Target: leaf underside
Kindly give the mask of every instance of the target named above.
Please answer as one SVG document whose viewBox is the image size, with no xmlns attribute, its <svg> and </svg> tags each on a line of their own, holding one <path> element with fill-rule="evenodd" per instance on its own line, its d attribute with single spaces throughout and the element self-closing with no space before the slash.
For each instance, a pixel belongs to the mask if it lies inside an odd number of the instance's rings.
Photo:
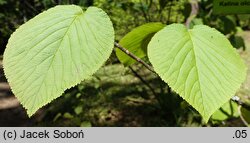
<svg viewBox="0 0 250 143">
<path fill-rule="evenodd" d="M 145 57 L 147 54 L 147 46 L 154 34 L 160 30 L 165 27 L 165 25 L 159 22 L 151 22 L 153 23 L 148 23 L 137 27 L 127 34 L 120 40 L 119 44 L 138 57 L 141 58 Z M 116 49 L 116 54 L 120 62 L 124 64 L 126 66 L 128 66 L 135 63 L 136 61 L 118 49 Z"/>
<path fill-rule="evenodd" d="M 203 117 L 206 122 L 207 122 L 209 118 L 214 112 L 231 98 L 244 80 L 246 76 L 246 67 L 245 65 L 236 51 L 231 45 L 229 41 L 221 33 L 214 29 L 207 26 L 201 25 L 194 26 L 194 29 L 187 30 L 183 24 L 173 24 L 166 27 L 154 35 L 148 46 L 148 53 L 149 59 L 155 70 L 163 80 L 169 84 L 172 89 L 176 92 L 198 111 Z"/>
<path fill-rule="evenodd" d="M 29 116 L 33 115 L 39 108 L 45 105 L 61 95 L 65 90 L 79 83 L 83 80 L 89 77 L 101 67 L 111 54 L 113 48 L 114 36 L 114 32 L 112 24 L 106 13 L 100 9 L 95 7 L 89 7 L 84 13 L 80 7 L 73 5 L 65 5 L 63 6 L 57 6 L 46 11 L 38 15 L 21 26 L 12 34 L 8 42 L 7 47 L 4 53 L 3 65 L 5 74 L 14 94 L 26 109 Z"/>
</svg>

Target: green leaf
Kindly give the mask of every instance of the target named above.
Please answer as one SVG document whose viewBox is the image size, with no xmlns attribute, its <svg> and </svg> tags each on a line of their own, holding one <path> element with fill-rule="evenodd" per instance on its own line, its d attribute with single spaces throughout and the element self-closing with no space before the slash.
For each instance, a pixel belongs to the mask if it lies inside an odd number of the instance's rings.
<svg viewBox="0 0 250 143">
<path fill-rule="evenodd" d="M 114 32 L 112 24 L 106 13 L 100 9 L 95 7 L 90 7 L 84 13 L 80 7 L 73 5 L 66 5 L 62 6 L 57 6 L 46 11 L 38 15 L 21 26 L 11 35 L 4 54 L 3 64 L 5 74 L 14 94 L 26 109 L 29 116 L 33 114 L 41 107 L 45 105 L 61 95 L 65 90 L 74 86 L 89 77 L 99 69 L 109 57 L 112 51 L 114 42 Z"/>
<path fill-rule="evenodd" d="M 157 22 L 153 22 L 155 23 L 148 23 L 140 26 L 136 28 L 123 37 L 120 41 L 119 44 L 138 57 L 141 58 L 145 57 L 147 52 L 147 46 L 149 42 L 155 33 L 162 29 L 165 25 L 161 23 Z M 121 50 L 117 49 L 116 50 L 116 54 L 118 58 L 124 65 L 128 66 L 136 62 L 136 61 L 122 52 Z"/>
<path fill-rule="evenodd" d="M 240 86 L 246 76 L 246 67 L 239 55 L 224 35 L 214 29 L 204 25 L 198 25 L 188 31 L 183 24 L 173 24 L 166 27 L 157 33 L 155 35 L 151 40 L 148 47 L 148 53 L 149 59 L 155 70 L 163 80 L 169 84 L 171 88 L 175 91 L 197 110 L 203 117 L 206 122 L 207 122 L 209 118 L 215 111 L 229 100 Z"/>
<path fill-rule="evenodd" d="M 230 118 L 235 117 L 235 118 L 239 117 L 238 109 L 238 105 L 234 102 L 233 103 L 230 99 L 230 101 L 225 103 L 221 108 L 214 113 L 211 117 L 213 120 L 222 121 L 224 121 Z"/>
</svg>

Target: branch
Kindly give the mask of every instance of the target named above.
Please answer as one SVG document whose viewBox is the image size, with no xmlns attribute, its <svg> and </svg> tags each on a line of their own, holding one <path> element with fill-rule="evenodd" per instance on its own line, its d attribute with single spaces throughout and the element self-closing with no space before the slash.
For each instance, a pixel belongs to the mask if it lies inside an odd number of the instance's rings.
<svg viewBox="0 0 250 143">
<path fill-rule="evenodd" d="M 199 9 L 198 0 L 190 0 L 191 8 L 191 12 L 188 18 L 187 19 L 185 24 L 187 28 L 191 28 L 189 27 L 192 20 L 197 16 Z"/>
<path fill-rule="evenodd" d="M 115 47 L 117 47 L 118 48 L 127 55 L 134 59 L 135 60 L 140 63 L 147 68 L 147 69 L 156 74 L 156 73 L 151 66 L 146 63 L 142 60 L 126 49 L 121 46 L 121 45 L 116 42 L 114 43 Z"/>
<path fill-rule="evenodd" d="M 142 78 L 130 65 L 129 67 L 130 69 L 136 77 L 140 79 L 142 83 L 144 83 L 151 91 L 156 98 L 157 96 L 156 92 L 155 92 L 153 87 L 148 83 L 147 82 L 147 81 Z"/>
<path fill-rule="evenodd" d="M 114 43 L 115 47 L 117 47 L 118 48 L 127 55 L 134 59 L 135 60 L 140 63 L 149 70 L 155 74 L 158 75 L 153 69 L 152 67 L 139 58 L 129 51 L 120 45 L 120 44 L 116 42 Z M 171 91 L 171 89 L 169 85 L 167 84 L 169 83 L 164 83 L 166 84 L 168 93 L 172 92 Z M 156 95 L 155 92 L 154 94 Z"/>
</svg>

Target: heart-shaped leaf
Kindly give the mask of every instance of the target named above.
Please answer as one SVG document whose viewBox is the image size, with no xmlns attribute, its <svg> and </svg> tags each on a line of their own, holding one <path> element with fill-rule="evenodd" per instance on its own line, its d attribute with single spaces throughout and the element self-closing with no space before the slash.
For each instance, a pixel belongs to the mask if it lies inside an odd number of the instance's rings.
<svg viewBox="0 0 250 143">
<path fill-rule="evenodd" d="M 63 6 L 57 6 L 46 11 L 38 15 L 21 26 L 11 35 L 4 54 L 3 64 L 5 74 L 14 94 L 26 109 L 29 116 L 33 114 L 41 107 L 58 97 L 67 89 L 79 83 L 83 80 L 89 77 L 100 68 L 109 57 L 113 49 L 114 37 L 114 32 L 112 24 L 109 18 L 105 12 L 98 8 L 92 7 L 88 8 L 85 12 L 78 6 L 72 5 L 65 5 Z"/>
<path fill-rule="evenodd" d="M 207 122 L 209 118 L 214 112 L 231 98 L 244 80 L 246 76 L 246 67 L 242 60 L 225 36 L 216 30 L 207 26 L 201 25 L 194 26 L 194 28 L 189 30 L 182 24 L 173 24 L 166 27 L 157 33 L 155 35 L 151 40 L 148 46 L 148 53 L 149 59 L 153 66 L 155 71 L 159 74 L 162 79 L 169 84 L 171 88 L 175 91 L 197 110 L 202 115 L 206 122 Z"/>
</svg>

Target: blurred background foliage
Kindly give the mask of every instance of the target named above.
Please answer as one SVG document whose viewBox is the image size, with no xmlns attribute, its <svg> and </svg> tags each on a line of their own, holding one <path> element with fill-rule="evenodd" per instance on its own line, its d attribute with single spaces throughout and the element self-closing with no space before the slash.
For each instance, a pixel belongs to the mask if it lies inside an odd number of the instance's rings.
<svg viewBox="0 0 250 143">
<path fill-rule="evenodd" d="M 237 105 L 233 105 L 234 109 L 228 104 L 212 117 L 208 124 L 204 124 L 201 117 L 190 105 L 169 89 L 167 85 L 156 76 L 140 65 L 136 64 L 130 67 L 125 67 L 119 63 L 114 53 L 104 67 L 103 67 L 90 79 L 66 91 L 64 95 L 42 109 L 36 116 L 40 116 L 32 126 L 244 126 L 247 124 L 241 121 L 242 116 L 237 109 Z M 36 15 L 45 10 L 56 5 L 67 4 L 75 4 L 80 6 L 84 9 L 90 6 L 96 6 L 101 8 L 108 13 L 113 23 L 115 29 L 116 39 L 118 41 L 126 34 L 136 27 L 149 22 L 162 22 L 163 24 L 180 23 L 187 23 L 191 29 L 194 25 L 201 24 L 208 25 L 217 29 L 227 36 L 235 48 L 246 49 L 245 41 L 239 33 L 243 31 L 250 30 L 250 15 L 213 15 L 212 0 L 113 0 L 17 0 L 0 0 L 0 37 L 1 55 L 2 55 L 11 33 L 22 24 Z M 196 5 L 199 9 L 191 9 Z M 250 96 L 248 91 L 245 92 Z"/>
</svg>

